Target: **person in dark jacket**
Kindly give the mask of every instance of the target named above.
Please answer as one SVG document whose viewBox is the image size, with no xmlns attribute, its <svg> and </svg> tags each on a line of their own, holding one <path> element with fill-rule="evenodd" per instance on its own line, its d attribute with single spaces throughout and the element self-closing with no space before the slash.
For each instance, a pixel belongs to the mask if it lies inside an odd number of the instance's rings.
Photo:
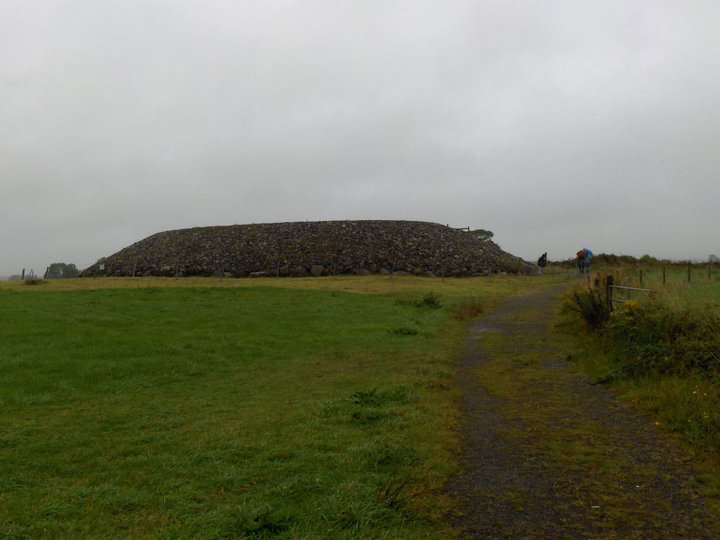
<svg viewBox="0 0 720 540">
<path fill-rule="evenodd" d="M 537 266 L 539 267 L 539 273 L 542 274 L 546 265 L 547 265 L 547 252 L 544 252 L 540 257 L 537 262 Z"/>
</svg>

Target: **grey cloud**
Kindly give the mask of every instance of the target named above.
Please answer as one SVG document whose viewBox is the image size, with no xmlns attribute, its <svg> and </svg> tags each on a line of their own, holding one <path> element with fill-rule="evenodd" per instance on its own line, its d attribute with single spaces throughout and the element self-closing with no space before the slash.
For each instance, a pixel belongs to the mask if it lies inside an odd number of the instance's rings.
<svg viewBox="0 0 720 540">
<path fill-rule="evenodd" d="M 571 256 L 582 243 L 596 250 L 685 258 L 718 252 L 717 225 L 720 113 L 715 103 L 720 87 L 717 22 L 720 6 L 710 1 L 671 2 L 395 1 L 256 1 L 252 2 L 28 0 L 0 4 L 0 245 L 3 253 L 0 275 L 58 260 L 85 264 L 159 230 L 200 225 L 311 219 L 418 219 L 493 229 L 503 248 L 531 259 L 544 250 L 553 258 Z"/>
</svg>

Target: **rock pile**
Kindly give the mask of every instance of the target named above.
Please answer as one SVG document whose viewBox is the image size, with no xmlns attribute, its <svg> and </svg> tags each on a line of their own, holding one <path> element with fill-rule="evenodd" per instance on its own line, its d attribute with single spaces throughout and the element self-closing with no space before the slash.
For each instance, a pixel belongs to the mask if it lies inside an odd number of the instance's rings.
<svg viewBox="0 0 720 540">
<path fill-rule="evenodd" d="M 417 275 L 467 276 L 503 272 L 535 272 L 534 266 L 505 252 L 496 244 L 471 231 L 459 230 L 435 223 L 407 221 L 320 221 L 239 225 L 193 228 L 157 233 L 99 261 L 82 272 L 82 276 L 171 276 L 210 275 L 242 277 L 388 273 L 411 273 Z"/>
</svg>

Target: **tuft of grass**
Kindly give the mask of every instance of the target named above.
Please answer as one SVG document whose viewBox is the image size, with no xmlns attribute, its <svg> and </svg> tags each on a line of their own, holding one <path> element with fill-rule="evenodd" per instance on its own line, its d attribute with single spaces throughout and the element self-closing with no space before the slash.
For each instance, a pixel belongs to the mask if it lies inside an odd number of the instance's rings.
<svg viewBox="0 0 720 540">
<path fill-rule="evenodd" d="M 392 333 L 398 335 L 409 336 L 413 336 L 418 334 L 418 330 L 414 328 L 404 327 L 400 327 L 392 330 Z"/>
<path fill-rule="evenodd" d="M 243 503 L 236 511 L 227 512 L 223 517 L 223 523 L 220 532 L 222 537 L 231 538 L 255 538 L 271 536 L 275 536 L 287 530 L 298 519 L 283 509 L 272 508 L 268 505 L 262 505 L 256 508 Z"/>
<path fill-rule="evenodd" d="M 472 319 L 479 316 L 484 310 L 484 306 L 481 300 L 476 298 L 472 298 L 458 302 L 454 307 L 453 312 L 453 316 L 458 320 L 465 320 Z"/>
<path fill-rule="evenodd" d="M 421 308 L 436 309 L 440 309 L 442 306 L 439 296 L 432 291 L 426 293 L 421 300 L 417 301 L 416 305 Z"/>
<path fill-rule="evenodd" d="M 598 289 L 581 288 L 575 288 L 564 301 L 563 308 L 565 312 L 571 312 L 577 314 L 584 322 L 589 330 L 597 330 L 603 327 L 609 320 L 609 316 L 610 312 L 605 295 Z"/>
</svg>

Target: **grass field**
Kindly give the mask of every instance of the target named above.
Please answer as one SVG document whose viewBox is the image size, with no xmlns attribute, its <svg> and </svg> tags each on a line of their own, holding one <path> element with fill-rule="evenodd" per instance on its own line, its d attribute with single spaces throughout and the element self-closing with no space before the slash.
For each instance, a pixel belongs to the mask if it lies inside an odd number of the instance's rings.
<svg viewBox="0 0 720 540">
<path fill-rule="evenodd" d="M 689 281 L 687 267 L 680 266 L 666 267 L 664 280 L 662 267 L 656 266 L 644 268 L 622 267 L 598 268 L 600 273 L 613 275 L 616 283 L 631 286 L 653 289 L 677 306 L 687 305 L 703 307 L 711 303 L 720 308 L 720 271 L 716 268 L 692 267 Z"/>
<path fill-rule="evenodd" d="M 171 278 L 140 278 L 118 277 L 99 278 L 57 279 L 43 281 L 38 285 L 27 285 L 21 281 L 0 281 L 0 290 L 11 290 L 21 292 L 97 290 L 102 289 L 190 288 L 252 288 L 260 286 L 288 289 L 305 289 L 343 291 L 368 294 L 388 294 L 396 296 L 425 294 L 432 292 L 447 298 L 465 298 L 480 295 L 487 299 L 496 298 L 553 280 L 562 279 L 567 276 L 556 275 L 549 277 L 500 275 L 488 276 L 480 278 L 450 278 L 446 279 L 408 276 L 357 276 L 344 275 L 335 277 L 287 278 L 266 278 L 248 279 L 197 277 Z"/>
<path fill-rule="evenodd" d="M 35 286 L 4 282 L 0 288 L 0 527 L 1 537 L 186 538 L 284 537 L 289 538 L 442 538 L 452 534 L 441 519 L 448 503 L 440 488 L 453 470 L 454 424 L 456 417 L 453 353 L 466 325 L 460 315 L 473 313 L 478 303 L 488 306 L 501 297 L 567 277 L 501 277 L 449 280 L 413 278 L 361 277 L 274 280 L 146 279 L 59 280 Z"/>
</svg>

